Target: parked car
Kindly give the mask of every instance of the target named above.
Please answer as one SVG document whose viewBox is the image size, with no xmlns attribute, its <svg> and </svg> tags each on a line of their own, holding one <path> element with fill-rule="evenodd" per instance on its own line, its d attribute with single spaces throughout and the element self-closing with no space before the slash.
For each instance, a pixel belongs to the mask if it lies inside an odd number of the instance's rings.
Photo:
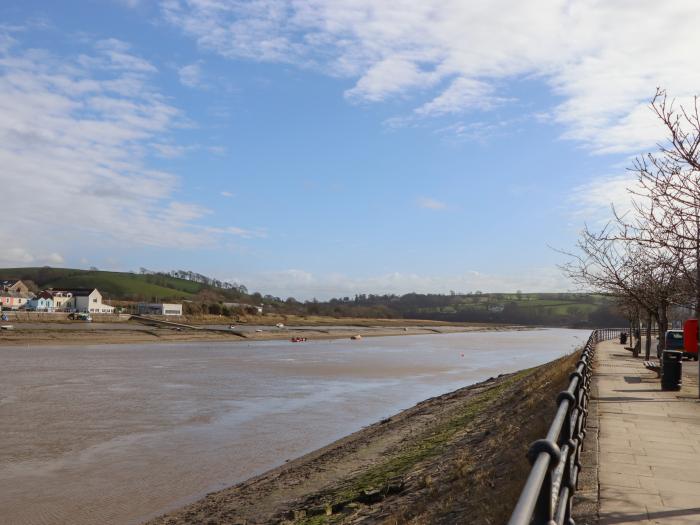
<svg viewBox="0 0 700 525">
<path fill-rule="evenodd" d="M 87 313 L 75 312 L 77 313 L 71 313 L 68 315 L 68 319 L 71 320 L 76 320 L 90 322 L 92 321 L 92 317 Z"/>
<path fill-rule="evenodd" d="M 667 330 L 665 333 L 665 350 L 677 350 L 684 351 L 684 334 L 683 330 Z M 660 360 L 661 356 L 661 346 L 660 342 L 657 346 L 657 356 Z M 691 357 L 697 359 L 696 354 L 692 355 L 687 355 L 687 357 Z"/>
</svg>

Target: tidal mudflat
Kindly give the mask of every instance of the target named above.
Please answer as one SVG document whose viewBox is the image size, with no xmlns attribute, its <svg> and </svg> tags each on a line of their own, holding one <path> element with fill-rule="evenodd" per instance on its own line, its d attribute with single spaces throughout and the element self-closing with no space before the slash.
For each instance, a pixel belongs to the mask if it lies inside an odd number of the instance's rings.
<svg viewBox="0 0 700 525">
<path fill-rule="evenodd" d="M 274 341 L 243 343 L 206 342 L 177 344 L 0 347 L 0 421 L 0 516 L 9 524 L 72 523 L 137 523 L 200 497 L 205 493 L 246 479 L 425 399 L 498 374 L 537 365 L 563 355 L 584 342 L 588 331 L 552 329 L 530 331 L 466 333 L 309 342 L 302 344 Z"/>
</svg>

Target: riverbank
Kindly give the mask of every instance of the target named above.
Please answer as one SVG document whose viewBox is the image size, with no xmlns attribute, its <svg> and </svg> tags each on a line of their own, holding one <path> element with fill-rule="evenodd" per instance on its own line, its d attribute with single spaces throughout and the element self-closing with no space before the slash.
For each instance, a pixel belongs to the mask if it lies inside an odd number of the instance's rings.
<svg viewBox="0 0 700 525">
<path fill-rule="evenodd" d="M 379 523 L 449 524 L 459 522 L 484 525 L 505 522 L 519 493 L 529 468 L 524 456 L 530 442 L 543 436 L 555 409 L 553 398 L 565 386 L 571 369 L 578 358 L 577 353 L 541 366 L 502 376 L 431 399 L 246 482 L 212 494 L 189 506 L 151 521 L 149 525 L 180 525 L 198 523 L 264 524 L 277 523 L 301 525 Z"/>
<path fill-rule="evenodd" d="M 287 326 L 280 328 L 268 325 L 237 326 L 233 329 L 220 325 L 193 326 L 193 328 L 157 326 L 130 321 L 121 323 L 14 323 L 12 330 L 0 330 L 0 346 L 19 345 L 90 344 L 116 344 L 174 342 L 227 341 L 288 340 L 292 338 L 305 338 L 313 340 L 343 339 L 353 337 L 375 337 L 448 333 L 517 330 L 528 329 L 523 327 L 502 325 L 453 325 L 445 324 L 384 326 L 380 325 L 314 326 Z"/>
</svg>

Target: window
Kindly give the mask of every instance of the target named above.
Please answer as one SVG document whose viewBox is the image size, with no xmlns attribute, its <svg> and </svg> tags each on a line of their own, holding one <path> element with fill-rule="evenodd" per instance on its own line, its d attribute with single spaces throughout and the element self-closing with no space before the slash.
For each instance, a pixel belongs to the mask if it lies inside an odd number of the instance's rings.
<svg viewBox="0 0 700 525">
<path fill-rule="evenodd" d="M 93 298 L 92 301 L 93 303 L 97 303 L 97 301 L 98 303 L 97 298 Z"/>
</svg>

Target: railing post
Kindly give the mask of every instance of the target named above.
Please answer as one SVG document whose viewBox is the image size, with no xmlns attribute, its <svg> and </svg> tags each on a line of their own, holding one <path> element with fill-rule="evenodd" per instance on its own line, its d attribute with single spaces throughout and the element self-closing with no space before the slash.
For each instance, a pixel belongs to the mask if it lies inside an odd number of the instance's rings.
<svg viewBox="0 0 700 525">
<path fill-rule="evenodd" d="M 510 518 L 508 525 L 574 525 L 571 515 L 574 494 L 582 467 L 580 460 L 585 438 L 589 396 L 592 377 L 592 364 L 596 346 L 600 342 L 615 338 L 618 329 L 606 328 L 593 331 L 589 337 L 574 371 L 570 376 L 569 388 L 559 394 L 557 399 L 558 409 L 546 438 L 534 442 L 527 453 L 532 467 L 526 483 Z"/>
<path fill-rule="evenodd" d="M 561 458 L 561 453 L 559 447 L 554 443 L 545 439 L 541 439 L 534 442 L 531 446 L 528 452 L 528 458 L 533 466 L 543 452 L 549 456 L 548 467 L 537 500 L 533 514 L 533 523 L 536 525 L 556 525 L 553 519 L 555 510 L 554 505 L 552 487 L 552 472 L 557 466 Z"/>
</svg>

